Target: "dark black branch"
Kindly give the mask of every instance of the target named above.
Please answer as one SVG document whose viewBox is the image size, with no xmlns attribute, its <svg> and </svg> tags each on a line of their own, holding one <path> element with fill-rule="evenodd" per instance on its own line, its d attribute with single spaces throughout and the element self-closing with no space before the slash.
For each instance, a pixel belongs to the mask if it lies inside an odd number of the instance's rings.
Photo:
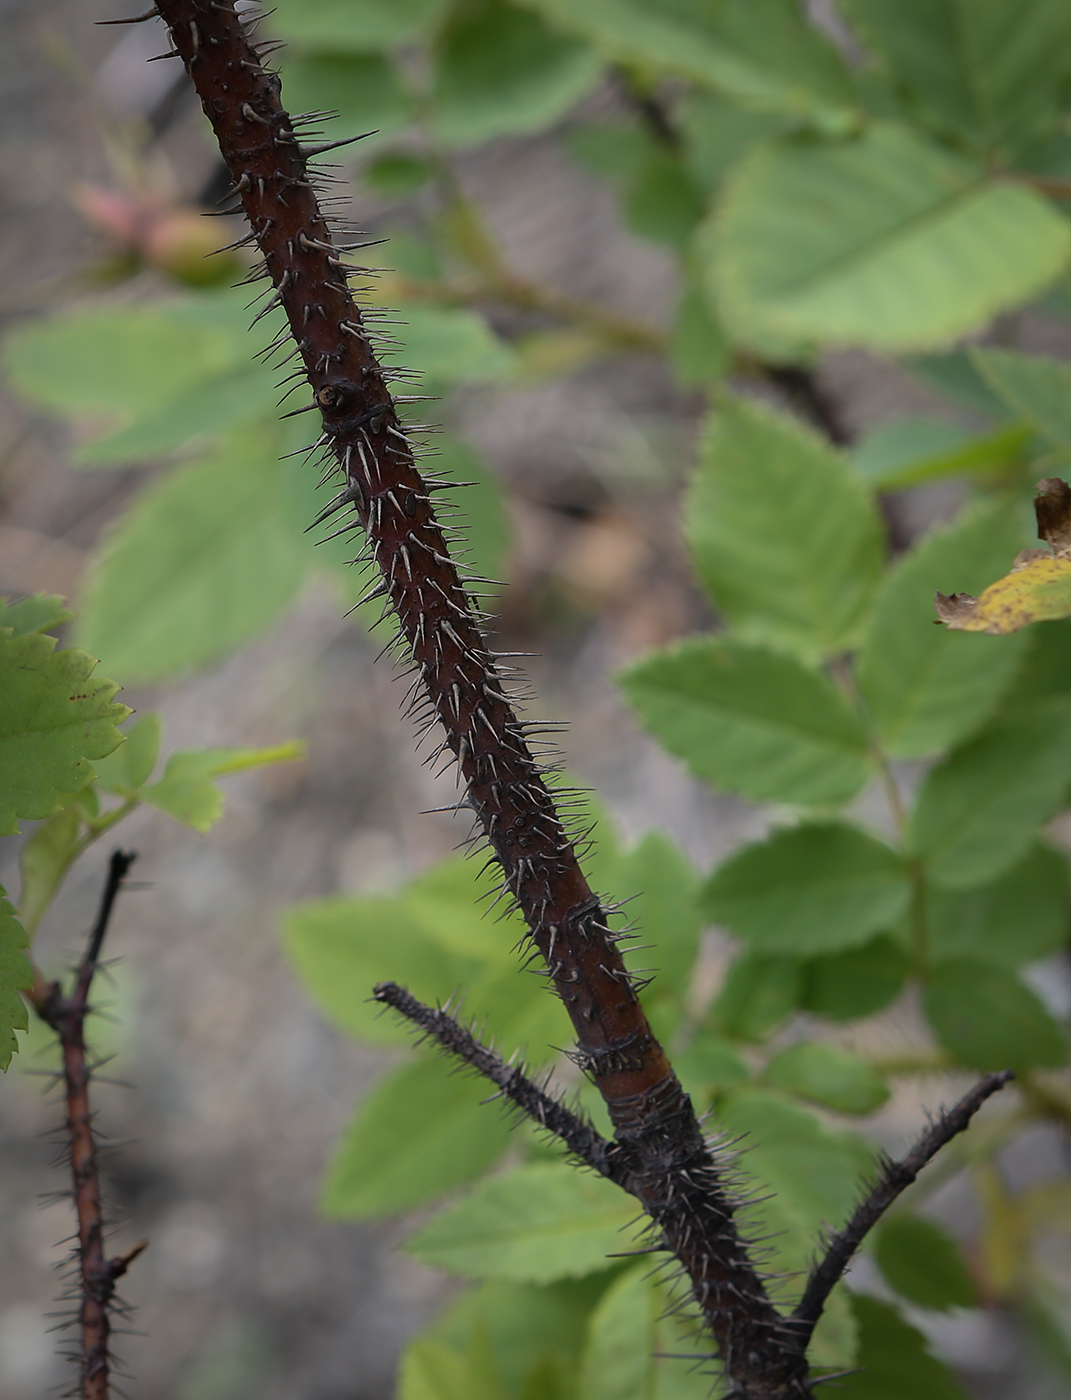
<svg viewBox="0 0 1071 1400">
<path fill-rule="evenodd" d="M 915 1181 L 920 1172 L 951 1139 L 966 1129 L 982 1104 L 1015 1077 L 1011 1070 L 988 1074 L 953 1107 L 932 1124 L 912 1150 L 900 1161 L 887 1163 L 879 1181 L 858 1207 L 846 1226 L 831 1239 L 826 1253 L 814 1269 L 792 1319 L 803 1328 L 799 1343 L 805 1347 L 832 1289 L 839 1280 L 865 1237 L 900 1194 Z"/>
<path fill-rule="evenodd" d="M 396 983 L 377 984 L 373 992 L 374 999 L 393 1008 L 419 1028 L 429 1038 L 495 1084 L 504 1096 L 541 1127 L 558 1137 L 574 1155 L 595 1170 L 627 1189 L 629 1174 L 621 1147 L 604 1139 L 588 1121 L 574 1113 L 525 1076 L 521 1066 L 507 1064 L 490 1049 L 482 1045 L 446 1011 L 425 1005 Z"/>
</svg>

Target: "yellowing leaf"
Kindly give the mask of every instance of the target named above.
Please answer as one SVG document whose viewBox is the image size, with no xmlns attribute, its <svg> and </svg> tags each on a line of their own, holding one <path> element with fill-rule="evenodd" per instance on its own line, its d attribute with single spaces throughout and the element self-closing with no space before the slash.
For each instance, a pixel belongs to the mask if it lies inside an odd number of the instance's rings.
<svg viewBox="0 0 1071 1400">
<path fill-rule="evenodd" d="M 939 619 L 950 629 L 1002 635 L 1018 631 L 1033 622 L 1063 618 L 1071 615 L 1071 487 L 1060 479 L 1048 478 L 1038 483 L 1039 495 L 1035 502 L 1039 535 L 1049 543 L 1051 550 L 1027 549 L 1018 555 L 1009 573 L 988 586 L 978 598 L 964 592 L 946 596 L 937 592 L 935 603 Z"/>
</svg>

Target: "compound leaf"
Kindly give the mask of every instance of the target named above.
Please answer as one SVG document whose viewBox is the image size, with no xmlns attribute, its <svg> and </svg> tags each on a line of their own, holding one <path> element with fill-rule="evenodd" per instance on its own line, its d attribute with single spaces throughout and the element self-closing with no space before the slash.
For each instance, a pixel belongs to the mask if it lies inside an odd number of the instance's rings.
<svg viewBox="0 0 1071 1400">
<path fill-rule="evenodd" d="M 28 944 L 27 937 L 4 890 L 0 886 L 0 1069 L 6 1071 L 18 1046 L 15 1031 L 28 1029 L 28 1017 L 26 1005 L 19 993 L 31 987 L 33 979 L 31 966 L 23 950 Z"/>
<path fill-rule="evenodd" d="M 816 657 L 837 652 L 857 641 L 881 576 L 883 559 L 882 531 L 873 500 L 842 455 L 793 420 L 754 403 L 725 396 L 711 415 L 686 505 L 685 530 L 696 568 L 720 610 L 757 640 L 786 645 Z"/>
<path fill-rule="evenodd" d="M 746 156 L 728 181 L 718 210 L 699 237 L 725 325 L 744 343 L 773 339 L 856 345 L 886 352 L 937 347 L 985 324 L 993 315 L 1032 296 L 1059 275 L 1071 254 L 1071 226 L 1041 195 L 1007 181 L 986 181 L 981 166 L 952 156 L 901 126 L 879 122 L 850 139 L 834 143 L 792 138 L 776 140 Z"/>
<path fill-rule="evenodd" d="M 510 1124 L 501 1110 L 487 1103 L 487 1084 L 473 1076 L 462 1076 L 441 1058 L 406 1064 L 379 1081 L 362 1103 L 333 1151 L 322 1191 L 321 1206 L 330 1217 L 363 1218 L 407 1210 L 467 1183 L 487 1168 L 505 1151 L 510 1139 Z"/>
<path fill-rule="evenodd" d="M 85 652 L 75 649 L 56 650 L 55 638 L 38 632 L 17 635 L 0 629 L 0 836 L 18 831 L 18 819 L 47 818 L 94 777 L 91 760 L 105 757 L 122 741 L 117 726 L 131 711 L 114 700 L 118 684 L 91 676 L 98 662 Z"/>
<path fill-rule="evenodd" d="M 862 787 L 870 772 L 866 733 L 858 716 L 828 678 L 786 655 L 731 640 L 698 638 L 650 655 L 622 675 L 621 685 L 643 723 L 672 754 L 684 760 L 697 776 L 754 800 L 820 805 L 846 802 Z"/>
<path fill-rule="evenodd" d="M 718 868 L 702 892 L 702 905 L 710 917 L 747 941 L 755 952 L 804 957 L 862 945 L 878 931 L 895 924 L 907 909 L 911 890 L 901 858 L 888 846 L 856 828 L 838 823 L 824 823 L 779 830 L 765 841 L 744 847 Z"/>
</svg>

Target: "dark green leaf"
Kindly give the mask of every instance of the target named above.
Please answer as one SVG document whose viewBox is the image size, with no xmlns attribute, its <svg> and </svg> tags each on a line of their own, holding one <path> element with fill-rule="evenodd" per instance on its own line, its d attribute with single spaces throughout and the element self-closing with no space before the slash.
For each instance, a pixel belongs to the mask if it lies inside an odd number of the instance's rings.
<svg viewBox="0 0 1071 1400">
<path fill-rule="evenodd" d="M 32 939 L 43 916 L 75 855 L 81 828 L 80 811 L 77 804 L 72 803 L 54 814 L 38 827 L 24 845 L 20 854 L 20 872 L 19 917 L 28 936 Z"/>
<path fill-rule="evenodd" d="M 381 1080 L 364 1100 L 334 1150 L 323 1187 L 322 1208 L 330 1217 L 361 1218 L 408 1210 L 473 1180 L 504 1152 L 510 1140 L 510 1123 L 497 1105 L 487 1103 L 487 1082 L 457 1073 L 454 1066 L 439 1058 L 405 1065 Z"/>
<path fill-rule="evenodd" d="M 825 655 L 842 650 L 856 640 L 866 622 L 883 567 L 882 533 L 875 506 L 844 457 L 792 419 L 746 400 L 726 397 L 715 407 L 701 448 L 700 463 L 686 503 L 685 532 L 698 571 L 721 611 L 756 639 L 786 645 L 812 655 Z"/>
<path fill-rule="evenodd" d="M 397 152 L 381 155 L 363 170 L 363 181 L 375 191 L 384 195 L 403 198 L 413 194 L 433 177 L 433 167 L 426 159 Z"/>
<path fill-rule="evenodd" d="M 12 603 L 0 596 L 0 629 L 11 628 L 16 636 L 32 633 L 52 631 L 72 618 L 74 614 L 65 609 L 62 596 L 37 593 Z"/>
<path fill-rule="evenodd" d="M 995 720 L 974 739 L 967 741 L 930 772 L 921 789 L 910 825 L 910 842 L 938 884 L 960 889 L 990 881 L 1022 860 L 1041 827 L 1055 812 L 1071 779 L 1071 702 L 1054 698 Z"/>
<path fill-rule="evenodd" d="M 784 118 L 779 115 L 748 110 L 700 89 L 685 94 L 676 114 L 677 124 L 684 138 L 684 158 L 700 188 L 707 192 L 714 192 L 735 163 L 756 143 L 785 128 Z"/>
<path fill-rule="evenodd" d="M 746 950 L 734 959 L 712 1010 L 714 1020 L 725 1034 L 743 1040 L 760 1041 L 792 1014 L 798 1002 L 801 982 L 801 964 L 796 958 L 766 955 Z"/>
<path fill-rule="evenodd" d="M 1020 863 L 996 881 L 972 889 L 952 891 L 933 887 L 928 893 L 926 907 L 930 949 L 935 961 L 966 957 L 1010 968 L 1051 955 L 1066 944 L 1071 926 L 1071 894 L 1067 857 L 1048 846 L 1034 846 Z"/>
<path fill-rule="evenodd" d="M 266 765 L 299 760 L 305 757 L 305 745 L 299 741 L 257 748 L 225 748 L 190 751 L 177 751 L 170 756 L 162 778 L 142 791 L 142 799 L 198 831 L 206 832 L 222 817 L 224 797 L 214 778 Z"/>
<path fill-rule="evenodd" d="M 974 1307 L 978 1301 L 976 1291 L 956 1243 L 946 1232 L 933 1222 L 919 1217 L 901 1214 L 888 1217 L 876 1231 L 876 1259 L 888 1283 L 902 1296 L 922 1306 L 942 1311 L 954 1307 Z"/>
<path fill-rule="evenodd" d="M 664 149 L 655 149 L 645 158 L 625 192 L 624 209 L 627 221 L 632 230 L 643 237 L 666 244 L 681 251 L 687 247 L 696 226 L 705 213 L 706 202 L 679 155 Z"/>
<path fill-rule="evenodd" d="M 606 1179 L 579 1173 L 569 1164 L 532 1165 L 486 1181 L 437 1216 L 408 1242 L 406 1249 L 426 1262 L 465 1276 L 537 1283 L 579 1276 L 607 1266 L 609 1255 L 632 1247 L 633 1241 L 626 1227 L 635 1217 L 635 1202 Z"/>
<path fill-rule="evenodd" d="M 14 1031 L 28 1029 L 28 1015 L 26 1005 L 19 993 L 30 988 L 33 981 L 32 969 L 23 949 L 27 946 L 28 940 L 2 887 L 0 887 L 0 1069 L 6 1071 L 19 1045 Z"/>
<path fill-rule="evenodd" d="M 854 1020 L 881 1010 L 899 995 L 907 975 L 910 961 L 906 952 L 888 936 L 882 935 L 861 947 L 810 960 L 804 964 L 802 971 L 803 984 L 800 1005 L 814 1014 L 836 1021 Z"/>
<path fill-rule="evenodd" d="M 965 1394 L 943 1365 L 928 1353 L 923 1335 L 916 1329 L 903 1321 L 893 1307 L 865 1295 L 855 1294 L 850 1301 L 859 1327 L 860 1342 L 858 1360 L 859 1370 L 838 1383 L 840 1400 L 928 1400 L 968 1400 Z"/>
<path fill-rule="evenodd" d="M 800 1042 L 776 1055 L 766 1065 L 762 1076 L 768 1084 L 833 1109 L 852 1114 L 869 1113 L 886 1102 L 890 1095 L 884 1080 L 864 1059 L 832 1043 L 821 1041 Z"/>
<path fill-rule="evenodd" d="M 896 489 L 952 475 L 999 472 L 1019 465 L 1033 434 L 1028 426 L 1015 423 L 1003 426 L 982 437 L 976 437 L 946 420 L 921 417 L 898 419 L 879 427 L 865 436 L 852 456 L 853 467 L 872 488 L 880 490 Z"/>
<path fill-rule="evenodd" d="M 1019 521 L 1003 500 L 966 511 L 951 527 L 935 529 L 892 570 L 881 596 L 859 658 L 857 681 L 889 753 L 897 757 L 917 757 L 942 749 L 976 728 L 992 709 L 1011 680 L 1026 640 L 965 634 L 934 625 L 934 595 L 937 590 L 978 592 L 1006 570 L 1020 547 Z"/>
<path fill-rule="evenodd" d="M 547 28 L 538 15 L 498 0 L 475 0 L 455 11 L 440 34 L 436 51 L 433 96 L 435 126 L 443 141 L 468 146 L 500 135 L 533 132 L 551 123 L 574 105 L 595 82 L 602 64 L 590 47 Z"/>
<path fill-rule="evenodd" d="M 1028 356 L 1007 350 L 986 347 L 971 350 L 972 359 L 986 381 L 1017 416 L 1025 418 L 1059 447 L 1071 449 L 1071 409 L 1067 400 L 1071 392 L 1071 364 L 1043 356 Z"/>
<path fill-rule="evenodd" d="M 999 164 L 1056 127 L 1071 75 L 1071 14 L 1062 0 L 847 0 L 845 9 L 869 46 L 880 55 L 903 90 L 913 116 L 945 139 L 970 146 Z"/>
<path fill-rule="evenodd" d="M 939 964 L 929 977 L 924 994 L 924 1010 L 939 1041 L 961 1063 L 988 1071 L 1062 1065 L 1068 1057 L 1064 1032 L 1055 1023 L 1037 996 L 1005 969 L 963 958 Z"/>
<path fill-rule="evenodd" d="M 979 373 L 968 351 L 956 350 L 947 352 L 907 357 L 904 363 L 925 382 L 927 388 L 948 398 L 954 404 L 992 421 L 1006 420 L 1009 416 L 1006 406 Z"/>
<path fill-rule="evenodd" d="M 891 848 L 853 827 L 834 822 L 778 830 L 765 841 L 744 847 L 717 869 L 702 893 L 702 905 L 709 916 L 749 942 L 754 951 L 804 957 L 865 944 L 875 932 L 895 924 L 908 908 L 910 887 L 902 860 Z"/>
<path fill-rule="evenodd" d="M 19 636 L 0 630 L 0 835 L 18 832 L 18 818 L 33 819 L 48 817 L 93 778 L 92 760 L 106 756 L 122 741 L 117 726 L 131 711 L 113 700 L 119 685 L 91 676 L 98 662 L 83 651 L 74 649 L 56 650 L 55 638 L 38 632 Z"/>
<path fill-rule="evenodd" d="M 726 790 L 739 792 L 753 800 L 822 805 L 846 802 L 862 787 L 871 770 L 863 722 L 825 676 L 782 654 L 730 640 L 698 638 L 645 658 L 621 676 L 622 687 L 645 725 L 673 755 L 683 759 L 695 774 Z"/>
<path fill-rule="evenodd" d="M 648 1266 L 628 1271 L 609 1288 L 591 1316 L 579 1377 L 580 1394 L 587 1400 L 656 1400 L 656 1321 L 662 1303 L 653 1286 Z"/>
<path fill-rule="evenodd" d="M 985 181 L 982 166 L 957 158 L 893 123 L 875 123 L 851 139 L 834 143 L 786 139 L 760 147 L 739 164 L 701 241 L 721 314 L 733 335 L 760 348 L 768 340 L 857 345 L 886 352 L 939 346 L 988 322 L 993 315 L 1030 297 L 1059 275 L 1071 253 L 1071 226 L 1043 197 L 1009 181 Z"/>
<path fill-rule="evenodd" d="M 156 679 L 211 662 L 263 630 L 295 592 L 307 568 L 307 552 L 297 542 L 279 491 L 278 447 L 273 430 L 246 430 L 226 439 L 211 456 L 178 469 L 149 486 L 111 532 L 91 570 L 82 604 L 78 639 L 130 681 Z"/>
<path fill-rule="evenodd" d="M 684 388 L 709 387 L 723 378 L 731 363 L 730 346 L 703 291 L 690 279 L 687 283 L 677 311 L 672 331 L 669 351 L 676 379 Z"/>
<path fill-rule="evenodd" d="M 1040 622 L 1028 629 L 1025 653 L 1019 670 L 1004 697 L 1004 706 L 1010 710 L 1021 703 L 1057 696 L 1071 697 L 1071 619 Z"/>
</svg>

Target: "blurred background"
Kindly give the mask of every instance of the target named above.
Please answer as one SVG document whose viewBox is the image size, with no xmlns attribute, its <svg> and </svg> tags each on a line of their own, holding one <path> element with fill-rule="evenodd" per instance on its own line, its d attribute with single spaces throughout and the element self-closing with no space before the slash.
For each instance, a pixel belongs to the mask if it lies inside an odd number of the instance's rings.
<svg viewBox="0 0 1071 1400">
<path fill-rule="evenodd" d="M 373 664 L 382 642 L 342 616 L 350 602 L 330 570 L 306 569 L 285 604 L 222 654 L 176 661 L 169 677 L 131 682 L 122 698 L 136 710 L 159 709 L 170 746 L 310 741 L 308 761 L 229 779 L 225 818 L 208 838 L 140 810 L 122 836 L 139 851 L 139 889 L 123 897 L 111 940 L 116 1084 L 98 1091 L 102 1128 L 122 1146 L 111 1166 L 121 1241 L 151 1238 L 128 1283 L 138 1331 L 120 1344 L 135 1400 L 377 1400 L 390 1394 L 398 1350 L 453 1286 L 396 1249 L 401 1225 L 323 1222 L 315 1207 L 324 1159 L 358 1096 L 390 1058 L 327 1027 L 289 972 L 276 933 L 283 906 L 335 892 L 386 892 L 452 849 L 466 832 L 448 816 L 425 813 L 451 799 L 452 779 L 435 780 L 414 753 L 390 661 Z M 703 193 L 650 164 L 651 194 L 636 193 L 636 144 L 674 154 L 662 93 L 590 51 L 561 55 L 554 93 L 531 101 L 520 80 L 512 119 L 449 113 L 429 142 L 426 114 L 403 94 L 419 89 L 427 52 L 417 23 L 388 36 L 389 65 L 374 42 L 338 41 L 331 5 L 293 0 L 274 23 L 292 40 L 283 100 L 343 110 L 329 137 L 377 126 L 381 134 L 339 155 L 342 194 L 393 272 L 384 291 L 421 304 L 419 286 L 436 278 L 425 232 L 446 208 L 454 297 L 506 358 L 489 369 L 432 382 L 444 401 L 426 406 L 487 472 L 503 651 L 529 652 L 536 714 L 569 721 L 563 745 L 569 769 L 598 792 L 625 836 L 666 829 L 704 871 L 767 820 L 751 805 L 701 786 L 639 730 L 613 683 L 613 672 L 651 647 L 712 623 L 679 541 L 678 504 L 704 406 L 703 379 L 730 354 L 713 326 L 682 322 L 683 249 Z M 120 13 L 110 0 L 4 0 L 0 15 L 0 316 L 7 331 L 63 307 L 148 305 L 216 276 L 232 282 L 240 262 L 204 264 L 204 251 L 239 235 L 238 221 L 201 219 L 228 186 L 179 63 L 146 61 L 168 48 L 161 26 L 94 27 Z M 142 490 L 168 470 L 165 455 L 88 467 L 75 456 L 100 424 L 65 421 L 0 383 L 0 590 L 62 592 L 78 608 L 95 550 Z M 0 1397 L 31 1400 L 65 1378 L 46 1330 L 67 1207 L 36 1202 L 62 1182 L 52 1163 L 59 1109 L 26 1070 L 41 1039 L 31 1034 L 28 1053 L 0 1087 Z M 955 437 L 980 421 L 902 365 L 862 350 L 828 350 L 796 372 L 737 355 L 735 381 L 849 444 L 903 416 L 936 419 Z M 975 1396 L 1048 1398 L 1064 1392 L 1028 1354 L 1017 1326 L 996 1308 L 946 1319 L 935 1340 Z M 77 867 L 40 932 L 40 960 L 53 969 L 70 959 L 90 922 L 108 851 L 102 847 Z M 899 492 L 886 509 L 899 548 L 957 508 L 964 487 L 949 479 Z M 1042 305 L 988 331 L 1028 349 L 1068 353 L 1069 322 Z M 1065 1145 L 1055 1129 L 1039 1126 L 1017 1141 L 1009 1171 L 1066 1171 Z M 898 1147 L 910 1136 L 931 1085 L 900 1094 L 873 1124 L 878 1139 Z M 971 1201 L 952 1184 L 940 1198 L 949 1220 L 970 1227 Z M 0 881 L 15 886 L 16 841 L 0 846 Z M 816 3 L 812 13 L 843 44 L 832 10 Z M 356 6 L 375 26 L 389 8 Z"/>
</svg>

